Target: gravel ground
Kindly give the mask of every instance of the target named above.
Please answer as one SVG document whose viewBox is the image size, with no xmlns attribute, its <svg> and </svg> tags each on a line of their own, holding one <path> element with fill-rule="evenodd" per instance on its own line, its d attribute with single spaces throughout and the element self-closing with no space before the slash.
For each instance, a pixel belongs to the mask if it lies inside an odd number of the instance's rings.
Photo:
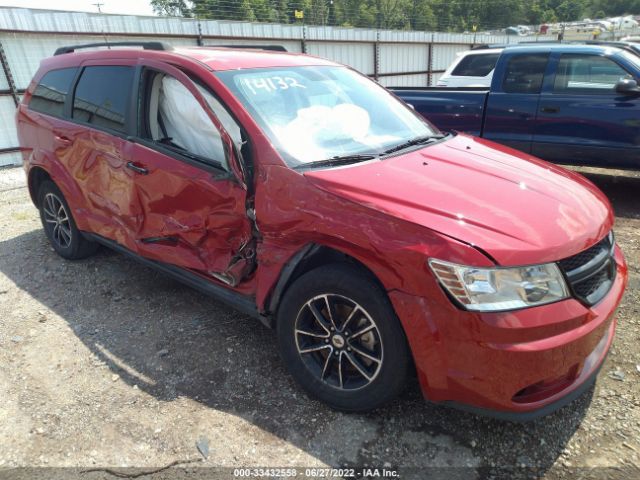
<svg viewBox="0 0 640 480">
<path fill-rule="evenodd" d="M 25 187 L 22 169 L 0 169 L 0 457 L 0 478 L 49 478 L 64 474 L 93 478 L 114 478 L 125 474 L 133 476 L 168 467 L 152 478 L 197 477 L 233 476 L 233 470 L 206 470 L 201 467 L 284 467 L 349 466 L 397 469 L 402 478 L 431 478 L 640 478 L 640 230 L 639 173 L 588 171 L 587 175 L 610 196 L 617 214 L 616 235 L 630 265 L 631 281 L 618 315 L 620 323 L 614 345 L 594 389 L 564 409 L 534 423 L 516 424 L 488 419 L 424 402 L 414 384 L 397 402 L 377 412 L 364 415 L 338 413 L 309 398 L 287 376 L 277 354 L 274 334 L 257 322 L 150 269 L 104 248 L 91 259 L 75 262 L 64 261 L 49 247 Z M 74 467 L 81 470 L 9 470 L 13 467 Z"/>
</svg>

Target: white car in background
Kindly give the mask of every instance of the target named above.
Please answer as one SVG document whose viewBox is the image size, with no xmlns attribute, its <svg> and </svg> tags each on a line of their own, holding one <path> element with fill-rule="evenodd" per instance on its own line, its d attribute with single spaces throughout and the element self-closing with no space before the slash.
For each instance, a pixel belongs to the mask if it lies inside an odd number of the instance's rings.
<svg viewBox="0 0 640 480">
<path fill-rule="evenodd" d="M 613 25 L 613 30 L 626 30 L 635 29 L 639 27 L 639 22 L 635 20 L 633 16 L 627 15 L 629 16 L 617 17 L 608 19 Z"/>
<path fill-rule="evenodd" d="M 454 61 L 437 81 L 436 86 L 441 87 L 490 87 L 495 66 L 503 48 L 484 48 L 460 52 Z"/>
</svg>

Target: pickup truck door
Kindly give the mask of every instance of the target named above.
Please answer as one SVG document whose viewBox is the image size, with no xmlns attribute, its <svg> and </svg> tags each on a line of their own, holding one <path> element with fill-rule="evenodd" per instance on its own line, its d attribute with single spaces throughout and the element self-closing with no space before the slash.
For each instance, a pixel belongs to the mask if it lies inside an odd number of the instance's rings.
<svg viewBox="0 0 640 480">
<path fill-rule="evenodd" d="M 530 154 L 540 93 L 548 63 L 549 53 L 509 53 L 505 52 L 495 71 L 491 91 L 488 96 L 482 137 L 514 148 Z"/>
<path fill-rule="evenodd" d="M 621 95 L 615 91 L 615 85 L 620 79 L 631 75 L 615 58 L 590 54 L 557 52 L 552 59 L 555 74 L 545 84 L 539 106 L 532 153 L 546 160 L 561 163 L 631 168 L 640 167 L 640 95 Z"/>
<path fill-rule="evenodd" d="M 138 131 L 128 156 L 128 168 L 135 173 L 135 185 L 142 208 L 143 221 L 136 238 L 137 250 L 142 256 L 188 269 L 207 277 L 234 286 L 242 282 L 252 270 L 254 258 L 253 232 L 246 205 L 247 189 L 242 171 L 238 169 L 243 142 L 241 128 L 209 88 L 199 81 L 195 81 L 183 71 L 163 63 L 143 59 L 138 66 Z"/>
</svg>

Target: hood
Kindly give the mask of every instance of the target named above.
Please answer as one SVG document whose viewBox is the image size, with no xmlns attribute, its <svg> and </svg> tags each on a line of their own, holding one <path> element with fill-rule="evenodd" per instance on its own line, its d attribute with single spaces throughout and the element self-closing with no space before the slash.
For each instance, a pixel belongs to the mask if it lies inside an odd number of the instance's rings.
<svg viewBox="0 0 640 480">
<path fill-rule="evenodd" d="M 396 217 L 425 227 L 482 249 L 501 265 L 525 265 L 559 260 L 575 254 L 596 243 L 613 227 L 613 215 L 609 202 L 602 192 L 582 176 L 501 145 L 464 135 L 458 136 L 400 156 L 338 168 L 308 171 L 304 175 L 317 187 L 349 200 Z"/>
</svg>

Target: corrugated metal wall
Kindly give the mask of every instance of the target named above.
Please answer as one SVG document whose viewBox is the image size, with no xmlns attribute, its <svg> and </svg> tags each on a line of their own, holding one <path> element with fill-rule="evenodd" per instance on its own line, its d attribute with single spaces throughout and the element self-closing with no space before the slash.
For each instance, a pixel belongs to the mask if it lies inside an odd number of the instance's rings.
<svg viewBox="0 0 640 480">
<path fill-rule="evenodd" d="M 51 56 L 58 47 L 69 45 L 87 43 L 104 42 L 104 36 L 98 35 L 75 35 L 28 33 L 0 33 L 0 41 L 2 41 L 17 88 L 21 90 L 26 88 L 38 67 L 41 60 L 46 57 Z M 195 43 L 187 39 L 157 36 L 154 40 L 168 42 L 176 46 L 192 45 Z M 115 42 L 119 41 L 136 40 L 136 37 L 124 36 L 109 36 L 109 41 Z"/>
<path fill-rule="evenodd" d="M 42 58 L 49 56 L 60 46 L 104 41 L 105 35 L 112 41 L 141 40 L 150 39 L 163 41 L 176 46 L 197 45 L 199 35 L 205 45 L 244 44 L 279 44 L 293 52 L 302 51 L 349 65 L 363 73 L 376 78 L 384 86 L 428 86 L 433 84 L 459 51 L 468 49 L 475 44 L 513 42 L 513 37 L 405 31 L 379 31 L 371 29 L 269 24 L 223 21 L 198 21 L 191 19 L 97 14 L 81 12 L 66 12 L 5 7 L 0 7 L 0 42 L 4 48 L 18 95 L 27 87 Z M 21 161 L 16 149 L 18 145 L 14 121 L 15 106 L 4 70 L 0 70 L 0 166 L 17 164 Z M 519 36 L 518 41 L 528 40 Z"/>
<path fill-rule="evenodd" d="M 341 63 L 349 65 L 361 72 L 368 75 L 373 75 L 375 67 L 374 63 L 373 43 L 357 43 L 339 42 L 326 42 L 308 41 L 306 44 L 307 53 L 332 60 Z"/>
</svg>

